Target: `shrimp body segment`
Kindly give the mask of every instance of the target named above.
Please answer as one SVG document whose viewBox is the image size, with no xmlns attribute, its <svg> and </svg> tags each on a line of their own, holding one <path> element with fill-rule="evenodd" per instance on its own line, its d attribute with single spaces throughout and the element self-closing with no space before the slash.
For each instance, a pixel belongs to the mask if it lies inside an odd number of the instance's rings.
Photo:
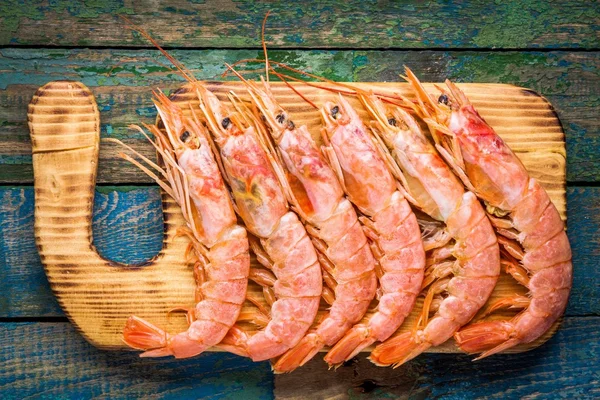
<svg viewBox="0 0 600 400">
<path fill-rule="evenodd" d="M 198 84 L 198 93 L 207 122 L 218 146 L 226 175 L 239 213 L 247 228 L 260 242 L 261 262 L 269 271 L 262 270 L 258 275 L 272 277 L 267 290 L 275 298 L 271 305 L 270 319 L 266 326 L 253 335 L 235 325 L 219 346 L 229 351 L 259 361 L 279 356 L 299 342 L 312 324 L 317 313 L 322 291 L 322 278 L 320 265 L 312 242 L 296 214 L 288 210 L 288 203 L 272 158 L 267 152 L 254 126 L 246 126 L 213 94 Z"/>
<path fill-rule="evenodd" d="M 356 112 L 341 95 L 337 104 L 327 103 L 322 107 L 321 112 L 324 123 L 323 135 L 327 144 L 324 151 L 337 172 L 349 198 L 364 216 L 360 218 L 372 243 L 373 252 L 376 259 L 380 286 L 376 312 L 366 320 L 354 326 L 344 336 L 326 355 L 325 361 L 332 365 L 338 365 L 354 356 L 363 349 L 377 341 L 383 341 L 395 332 L 412 309 L 421 287 L 425 264 L 425 256 L 419 227 L 416 218 L 404 196 L 397 188 L 396 182 Z"/>
<path fill-rule="evenodd" d="M 157 93 L 154 100 L 166 131 L 158 129 L 155 125 L 151 129 L 156 138 L 155 145 L 164 162 L 165 170 L 160 172 L 171 186 L 160 180 L 156 180 L 180 204 L 188 226 L 188 234 L 197 259 L 194 271 L 197 283 L 196 306 L 188 312 L 189 327 L 187 331 L 172 335 L 134 315 L 128 319 L 123 334 L 125 343 L 134 348 L 146 350 L 141 356 L 150 357 L 173 355 L 178 358 L 192 357 L 219 343 L 236 321 L 245 299 L 250 262 L 248 238 L 245 229 L 238 225 L 231 201 L 206 136 L 205 129 L 193 120 L 184 117 L 182 110 L 161 93 Z"/>
<path fill-rule="evenodd" d="M 445 81 L 448 89 L 443 92 L 444 104 L 439 104 L 426 94 L 413 74 L 407 70 L 410 82 L 421 95 L 421 109 L 439 147 L 462 179 L 485 202 L 507 258 L 506 270 L 530 291 L 527 297 L 520 296 L 502 300 L 488 309 L 492 310 L 502 307 L 522 308 L 521 312 L 511 319 L 474 323 L 460 330 L 455 336 L 460 349 L 470 353 L 482 353 L 479 359 L 510 348 L 520 343 L 530 343 L 543 335 L 562 314 L 566 307 L 572 283 L 571 248 L 560 215 L 546 192 L 536 180 L 530 177 L 520 160 L 478 113 L 462 91 L 449 81 Z"/>
<path fill-rule="evenodd" d="M 495 233 L 481 205 L 473 193 L 465 191 L 462 185 L 438 154 L 432 144 L 428 141 L 411 115 L 397 106 L 384 106 L 383 102 L 374 96 L 360 96 L 374 120 L 374 130 L 380 140 L 382 151 L 388 151 L 399 168 L 397 173 L 404 183 L 405 188 L 419 208 L 432 218 L 445 224 L 445 228 L 438 228 L 425 233 L 425 246 L 428 251 L 427 267 L 423 286 L 425 298 L 423 308 L 416 327 L 410 331 L 391 338 L 376 347 L 369 357 L 377 365 L 399 365 L 413 358 L 430 347 L 440 345 L 450 338 L 459 328 L 469 322 L 481 307 L 486 303 L 496 284 L 500 267 L 499 251 Z M 436 312 L 430 317 L 432 311 Z"/>
<path fill-rule="evenodd" d="M 377 283 L 375 272 L 375 261 L 366 237 L 352 204 L 344 197 L 344 192 L 334 172 L 328 165 L 305 125 L 297 127 L 292 121 L 288 113 L 277 104 L 266 83 L 264 91 L 252 82 L 247 82 L 248 89 L 258 110 L 264 117 L 276 145 L 281 164 L 286 173 L 293 204 L 310 229 L 319 254 L 328 289 L 334 292 L 334 298 L 330 300 L 330 308 L 326 317 L 295 346 L 284 354 L 272 366 L 276 373 L 290 372 L 304 364 L 325 346 L 333 346 L 354 325 L 363 317 L 376 293 Z"/>
</svg>

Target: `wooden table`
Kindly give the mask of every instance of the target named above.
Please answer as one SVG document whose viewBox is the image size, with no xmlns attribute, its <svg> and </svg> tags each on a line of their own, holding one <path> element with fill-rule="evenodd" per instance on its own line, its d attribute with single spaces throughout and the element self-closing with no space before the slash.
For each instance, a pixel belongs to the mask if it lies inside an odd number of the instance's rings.
<svg viewBox="0 0 600 400">
<path fill-rule="evenodd" d="M 298 398 L 315 397 L 355 398 L 398 397 L 491 398 L 600 397 L 600 270 L 597 265 L 600 258 L 600 112 L 600 6 L 595 2 L 570 0 L 552 6 L 543 1 L 496 2 L 471 1 L 468 6 L 431 2 L 408 4 L 363 4 L 359 1 L 325 1 L 315 5 L 218 1 L 213 3 L 192 0 L 77 2 L 69 1 L 35 2 L 10 0 L 0 3 L 0 388 L 3 398 L 42 397 L 125 397 Z M 150 156 L 153 150 L 126 128 L 129 123 L 151 122 L 154 117 L 150 88 L 173 90 L 182 80 L 166 65 L 166 61 L 137 34 L 132 34 L 116 16 L 125 15 L 144 26 L 202 79 L 213 79 L 224 71 L 223 63 L 262 56 L 259 42 L 260 23 L 267 10 L 273 11 L 266 31 L 272 58 L 341 81 L 396 81 L 404 63 L 415 69 L 424 81 L 493 82 L 510 83 L 534 89 L 550 99 L 562 121 L 567 138 L 568 224 L 575 265 L 574 287 L 561 329 L 549 342 L 534 351 L 516 355 L 500 355 L 475 363 L 466 355 L 426 354 L 396 370 L 375 367 L 362 355 L 333 372 L 318 358 L 291 375 L 273 376 L 268 363 L 256 363 L 225 353 L 211 353 L 189 360 L 139 359 L 135 353 L 99 351 L 87 343 L 73 330 L 49 289 L 34 242 L 31 149 L 26 121 L 27 105 L 38 86 L 55 79 L 80 80 L 92 89 L 98 100 L 102 121 L 102 136 L 125 139 Z M 144 175 L 115 158 L 115 147 L 102 145 L 95 205 L 94 241 L 100 253 L 111 259 L 131 263 L 142 262 L 160 251 L 162 236 L 162 217 L 158 190 Z"/>
</svg>

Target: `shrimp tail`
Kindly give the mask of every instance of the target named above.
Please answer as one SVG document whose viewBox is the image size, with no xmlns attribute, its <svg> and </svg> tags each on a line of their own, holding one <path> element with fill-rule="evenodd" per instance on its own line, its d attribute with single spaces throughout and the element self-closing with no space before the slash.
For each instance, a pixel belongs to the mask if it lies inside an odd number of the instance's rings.
<svg viewBox="0 0 600 400">
<path fill-rule="evenodd" d="M 304 365 L 308 361 L 313 358 L 318 351 L 323 348 L 324 345 L 317 334 L 313 333 L 307 335 L 293 348 L 285 353 L 274 363 L 273 368 L 274 373 L 278 374 L 291 372 L 297 368 Z"/>
<path fill-rule="evenodd" d="M 374 343 L 377 339 L 372 334 L 371 329 L 367 326 L 355 326 L 329 351 L 324 360 L 331 366 L 337 365 L 349 360 L 359 353 L 363 349 Z"/>
<path fill-rule="evenodd" d="M 246 344 L 248 340 L 248 334 L 243 330 L 237 326 L 234 325 L 228 332 L 218 346 L 221 349 L 240 356 L 246 357 L 250 357 Z"/>
<path fill-rule="evenodd" d="M 478 360 L 484 358 L 512 347 L 518 344 L 520 341 L 517 337 L 510 338 L 514 332 L 514 325 L 507 321 L 487 321 L 474 324 L 463 329 L 456 333 L 454 337 L 460 349 L 468 353 L 483 353 L 474 360 Z"/>
<path fill-rule="evenodd" d="M 123 333 L 123 339 L 126 344 L 132 348 L 144 350 L 165 347 L 167 343 L 167 333 L 161 329 L 135 316 L 130 316 L 127 321 Z"/>
<path fill-rule="evenodd" d="M 368 358 L 372 362 L 378 366 L 388 366 L 393 364 L 394 368 L 395 368 L 412 359 L 431 347 L 431 344 L 427 342 L 418 343 L 414 340 L 413 333 L 409 331 L 385 341 L 376 347 Z"/>
<path fill-rule="evenodd" d="M 126 344 L 133 348 L 146 351 L 140 354 L 140 357 L 160 357 L 173 356 L 176 358 L 185 358 L 192 357 L 201 353 L 206 350 L 209 346 L 188 336 L 187 332 L 183 332 L 176 335 L 170 335 L 163 330 L 135 316 L 131 316 L 127 321 L 123 333 L 123 339 Z"/>
</svg>

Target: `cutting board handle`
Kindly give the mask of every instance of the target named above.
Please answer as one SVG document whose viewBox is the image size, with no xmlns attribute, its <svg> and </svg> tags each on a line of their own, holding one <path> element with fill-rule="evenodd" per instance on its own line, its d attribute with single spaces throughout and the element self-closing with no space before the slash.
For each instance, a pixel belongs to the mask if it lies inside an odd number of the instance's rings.
<svg viewBox="0 0 600 400">
<path fill-rule="evenodd" d="M 176 228 L 184 223 L 176 203 L 162 195 L 165 224 L 165 236 L 162 250 L 156 257 L 142 265 L 132 266 L 118 263 L 102 258 L 93 246 L 92 227 L 92 216 L 99 147 L 100 117 L 95 98 L 89 89 L 80 82 L 54 81 L 43 86 L 35 94 L 29 106 L 28 117 L 32 145 L 35 193 L 35 236 L 38 250 L 52 289 L 65 313 L 87 340 L 96 346 L 104 348 L 122 348 L 121 332 L 128 316 L 135 314 L 159 324 L 167 324 L 166 317 L 169 310 L 176 306 L 189 306 L 193 305 L 194 281 L 190 266 L 186 264 L 184 254 L 187 244 L 183 238 L 176 238 Z M 185 329 L 180 321 L 177 329 Z"/>
</svg>

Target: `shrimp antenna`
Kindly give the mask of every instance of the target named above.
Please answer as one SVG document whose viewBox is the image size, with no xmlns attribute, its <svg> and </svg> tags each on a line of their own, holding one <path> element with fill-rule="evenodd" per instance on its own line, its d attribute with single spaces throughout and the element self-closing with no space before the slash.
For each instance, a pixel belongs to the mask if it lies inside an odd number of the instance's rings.
<svg viewBox="0 0 600 400">
<path fill-rule="evenodd" d="M 265 38 L 265 29 L 267 18 L 268 18 L 270 14 L 270 9 L 266 14 L 263 20 L 261 34 L 261 41 L 265 58 L 265 67 L 266 81 L 269 82 L 269 64 L 268 55 Z"/>
<path fill-rule="evenodd" d="M 294 68 L 284 63 L 275 61 L 268 61 L 270 68 L 271 72 L 275 73 L 285 83 L 285 79 L 306 84 L 306 85 L 336 93 L 348 95 L 358 95 L 362 93 L 364 95 L 373 94 L 379 97 L 383 101 L 390 104 L 407 109 L 412 109 L 411 105 L 402 104 L 407 101 L 405 97 L 395 93 L 392 94 L 373 91 L 368 92 L 351 84 L 336 82 L 329 79 Z M 328 87 L 312 82 L 308 82 L 293 76 L 276 71 L 272 64 L 283 69 L 330 84 L 336 87 Z M 240 64 L 245 63 L 262 63 L 267 61 L 259 59 L 243 59 L 231 64 L 231 67 L 235 67 Z M 224 78 L 230 71 L 226 71 L 222 75 Z M 340 87 L 348 89 L 346 90 L 340 89 Z M 292 89 L 293 90 L 302 97 L 296 90 Z"/>
<path fill-rule="evenodd" d="M 124 16 L 119 16 L 128 24 L 127 28 L 137 32 L 149 41 L 171 62 L 188 82 L 193 83 L 198 81 L 188 69 L 179 61 L 164 49 L 160 45 L 151 35 L 142 28 L 134 24 L 131 20 Z"/>
<path fill-rule="evenodd" d="M 319 110 L 319 107 L 300 92 L 292 85 L 285 79 L 284 74 L 281 74 L 274 69 L 271 69 L 274 74 L 283 82 L 295 93 L 314 108 Z"/>
</svg>

